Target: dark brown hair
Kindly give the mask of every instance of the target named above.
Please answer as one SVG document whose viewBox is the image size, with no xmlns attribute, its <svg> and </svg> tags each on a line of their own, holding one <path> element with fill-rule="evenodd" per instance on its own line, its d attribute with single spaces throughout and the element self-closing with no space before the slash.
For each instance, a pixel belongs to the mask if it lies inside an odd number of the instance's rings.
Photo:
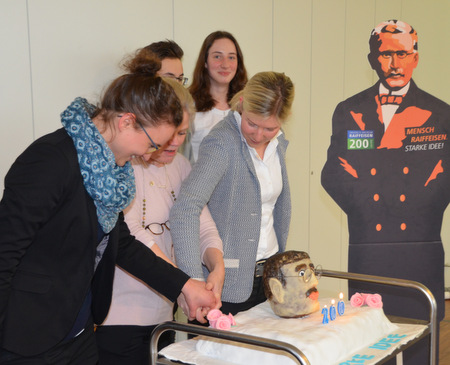
<svg viewBox="0 0 450 365">
<path fill-rule="evenodd" d="M 236 49 L 238 65 L 237 66 L 236 74 L 229 85 L 227 100 L 229 102 L 235 94 L 243 88 L 247 81 L 247 72 L 245 68 L 243 54 L 237 41 L 231 33 L 224 31 L 217 31 L 208 35 L 202 44 L 193 74 L 193 80 L 189 89 L 195 101 L 197 111 L 201 112 L 210 110 L 215 106 L 215 102 L 210 93 L 210 80 L 208 72 L 205 66 L 207 59 L 209 50 L 215 40 L 226 38 L 230 40 L 234 43 Z"/>
<path fill-rule="evenodd" d="M 294 251 L 290 250 L 292 251 L 287 251 L 271 256 L 266 262 L 264 266 L 263 279 L 264 289 L 265 295 L 267 299 L 271 299 L 272 293 L 269 284 L 269 279 L 272 277 L 279 279 L 283 286 L 286 285 L 286 281 L 284 277 L 283 273 L 281 269 L 284 265 L 310 258 L 309 254 L 305 252 L 301 251 Z"/>
<path fill-rule="evenodd" d="M 165 41 L 154 42 L 147 46 L 142 49 L 148 50 L 154 53 L 161 61 L 167 58 L 174 59 L 182 59 L 184 53 L 180 46 L 175 42 L 171 40 L 166 39 Z"/>
<path fill-rule="evenodd" d="M 106 124 L 118 113 L 133 113 L 138 121 L 145 126 L 158 126 L 164 124 L 169 124 L 177 127 L 181 124 L 183 116 L 182 107 L 176 94 L 170 84 L 157 75 L 162 63 L 150 51 L 141 52 L 133 58 L 126 62 L 124 66 L 128 73 L 119 77 L 112 82 L 106 90 L 99 107 L 94 116 L 100 115 Z"/>
</svg>

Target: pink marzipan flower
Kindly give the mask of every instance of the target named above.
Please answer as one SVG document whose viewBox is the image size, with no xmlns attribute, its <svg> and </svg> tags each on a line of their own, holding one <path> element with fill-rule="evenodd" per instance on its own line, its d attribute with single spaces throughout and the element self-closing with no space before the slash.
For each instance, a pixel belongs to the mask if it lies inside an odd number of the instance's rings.
<svg viewBox="0 0 450 365">
<path fill-rule="evenodd" d="M 218 318 L 223 315 L 221 311 L 218 309 L 213 309 L 209 311 L 206 318 L 207 318 L 211 327 L 215 328 L 215 324 Z"/>
<path fill-rule="evenodd" d="M 365 293 L 361 293 L 361 295 L 363 299 L 363 305 L 366 304 L 367 306 L 367 298 L 370 294 Z"/>
<path fill-rule="evenodd" d="M 350 300 L 350 303 L 352 307 L 359 307 L 363 305 L 364 304 L 364 300 L 363 296 L 359 293 L 354 293 L 356 294 L 353 294 Z"/>
<path fill-rule="evenodd" d="M 232 314 L 230 313 L 227 315 L 223 314 L 219 309 L 214 309 L 210 311 L 209 311 L 207 315 L 207 318 L 209 322 L 211 328 L 219 329 L 223 330 L 227 330 L 231 328 L 231 326 L 235 326 L 236 324 L 235 320 Z"/>
<path fill-rule="evenodd" d="M 230 312 L 228 315 L 228 316 L 230 320 L 231 326 L 235 326 L 236 324 L 234 317 Z"/>
<path fill-rule="evenodd" d="M 226 315 L 223 315 L 216 320 L 214 328 L 222 330 L 229 330 L 231 327 L 231 322 L 230 318 Z"/>
<path fill-rule="evenodd" d="M 377 294 L 368 294 L 365 301 L 366 303 L 369 307 L 378 308 L 382 308 L 383 306 L 382 298 L 381 295 Z"/>
</svg>

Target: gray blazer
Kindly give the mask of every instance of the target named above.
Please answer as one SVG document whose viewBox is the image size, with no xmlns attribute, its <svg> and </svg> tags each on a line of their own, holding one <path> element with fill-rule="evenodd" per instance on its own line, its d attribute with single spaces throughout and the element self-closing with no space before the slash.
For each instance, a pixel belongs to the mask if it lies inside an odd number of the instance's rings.
<svg viewBox="0 0 450 365">
<path fill-rule="evenodd" d="M 217 124 L 203 141 L 200 148 L 199 158 L 187 179 L 183 182 L 180 193 L 171 211 L 170 218 L 172 235 L 177 265 L 192 277 L 198 278 L 207 277 L 208 271 L 201 265 L 199 245 L 199 217 L 202 209 L 207 203 L 223 243 L 225 267 L 225 280 L 221 299 L 226 302 L 239 303 L 248 299 L 252 290 L 257 250 L 260 232 L 262 207 L 260 186 L 247 145 L 243 141 L 234 115 L 231 111 L 224 120 Z M 288 142 L 283 134 L 278 137 L 279 143 L 277 149 L 279 155 L 282 172 L 283 188 L 274 208 L 274 226 L 278 241 L 280 252 L 285 250 L 291 215 L 291 204 L 285 157 Z"/>
</svg>

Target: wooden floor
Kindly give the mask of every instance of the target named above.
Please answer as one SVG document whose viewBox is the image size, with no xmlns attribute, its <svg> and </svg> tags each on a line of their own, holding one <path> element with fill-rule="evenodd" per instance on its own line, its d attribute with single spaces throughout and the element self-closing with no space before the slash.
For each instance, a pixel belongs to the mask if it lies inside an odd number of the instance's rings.
<svg viewBox="0 0 450 365">
<path fill-rule="evenodd" d="M 439 365 L 450 365 L 450 300 L 445 300 L 445 316 L 444 320 L 440 324 L 440 335 L 439 356 Z"/>
</svg>

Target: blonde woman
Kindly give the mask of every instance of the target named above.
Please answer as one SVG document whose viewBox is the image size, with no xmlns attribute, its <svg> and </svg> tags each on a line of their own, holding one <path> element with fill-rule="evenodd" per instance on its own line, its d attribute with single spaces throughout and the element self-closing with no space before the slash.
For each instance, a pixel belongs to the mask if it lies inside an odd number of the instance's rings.
<svg viewBox="0 0 450 365">
<path fill-rule="evenodd" d="M 201 254 L 198 248 L 200 215 L 203 207 L 207 205 L 216 224 L 223 243 L 225 274 L 222 295 L 222 312 L 234 314 L 251 307 L 265 300 L 262 282 L 262 271 L 264 260 L 276 253 L 284 251 L 289 228 L 291 211 L 290 193 L 285 162 L 287 143 L 281 128 L 289 114 L 294 95 L 294 87 L 289 77 L 277 72 L 262 72 L 255 75 L 240 92 L 235 95 L 231 102 L 231 111 L 205 138 L 200 148 L 199 158 L 188 178 L 184 181 L 176 202 L 171 211 L 171 231 L 178 266 L 196 278 L 208 273 L 201 267 Z"/>
</svg>

